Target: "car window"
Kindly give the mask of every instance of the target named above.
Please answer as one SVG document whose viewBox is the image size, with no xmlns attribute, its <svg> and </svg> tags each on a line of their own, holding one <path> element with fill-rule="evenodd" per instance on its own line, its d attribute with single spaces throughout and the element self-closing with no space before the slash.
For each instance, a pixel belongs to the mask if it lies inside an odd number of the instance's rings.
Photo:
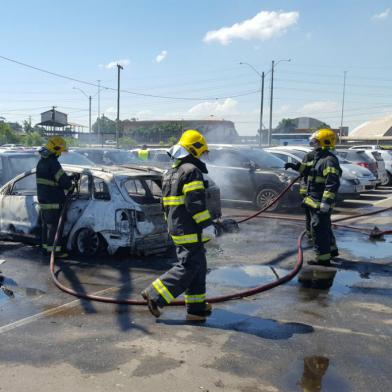
<svg viewBox="0 0 392 392">
<path fill-rule="evenodd" d="M 288 162 L 289 161 L 289 157 L 286 155 L 281 153 L 273 152 L 272 154 L 276 156 L 280 159 L 281 159 L 285 162 Z"/>
<path fill-rule="evenodd" d="M 125 181 L 123 185 L 128 194 L 132 199 L 141 204 L 159 203 L 160 199 L 154 196 L 145 180 L 137 179 L 130 179 Z M 152 186 L 152 184 L 149 185 Z"/>
<path fill-rule="evenodd" d="M 2 159 L 4 158 L 0 157 L 0 184 L 2 184 L 3 180 L 4 182 L 3 175 L 4 175 L 3 170 L 3 163 Z"/>
<path fill-rule="evenodd" d="M 159 153 L 152 155 L 152 160 L 159 162 L 169 162 L 171 160 L 168 154 L 166 153 Z"/>
<path fill-rule="evenodd" d="M 103 179 L 97 177 L 93 177 L 93 195 L 94 199 L 103 200 L 109 200 L 111 199 L 109 189 L 106 183 Z"/>
<path fill-rule="evenodd" d="M 31 154 L 22 155 L 24 154 L 19 154 L 15 156 L 8 155 L 8 160 L 11 171 L 10 175 L 11 174 L 14 178 L 17 175 L 27 171 L 29 171 L 35 168 L 36 168 L 37 164 L 39 160 L 39 156 L 35 154 Z"/>
<path fill-rule="evenodd" d="M 78 198 L 81 199 L 90 199 L 90 193 L 89 180 L 89 176 L 85 174 L 81 176 L 79 184 L 79 193 Z"/>
<path fill-rule="evenodd" d="M 154 197 L 155 198 L 161 198 L 162 196 L 162 190 L 160 184 L 155 180 L 146 180 L 145 182 L 147 185 L 151 193 Z"/>
<path fill-rule="evenodd" d="M 112 164 L 120 164 L 118 165 L 127 164 L 132 164 L 138 162 L 138 160 L 131 152 L 115 150 L 110 150 L 112 151 L 105 151 L 105 156 L 104 161 L 105 159 Z"/>
<path fill-rule="evenodd" d="M 23 195 L 21 196 L 33 195 L 33 196 L 37 194 L 36 180 L 36 176 L 34 172 L 33 174 L 28 175 L 15 182 L 12 188 L 11 194 L 14 195 Z"/>
</svg>

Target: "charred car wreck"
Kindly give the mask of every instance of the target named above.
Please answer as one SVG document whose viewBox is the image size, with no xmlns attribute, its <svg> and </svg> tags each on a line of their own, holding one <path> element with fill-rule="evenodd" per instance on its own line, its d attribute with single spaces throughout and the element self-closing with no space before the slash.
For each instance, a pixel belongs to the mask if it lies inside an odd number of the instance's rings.
<svg viewBox="0 0 392 392">
<path fill-rule="evenodd" d="M 64 170 L 70 174 L 80 173 L 79 186 L 74 193 L 67 212 L 63 235 L 66 241 L 67 249 L 84 256 L 92 256 L 105 249 L 110 254 L 114 254 L 117 250 L 125 248 L 134 254 L 150 254 L 163 252 L 171 245 L 160 203 L 161 187 L 161 174 L 140 168 L 134 170 L 121 167 L 105 167 L 99 168 L 63 165 Z M 4 239 L 39 245 L 41 236 L 41 226 L 36 187 L 35 169 L 18 176 L 0 188 L 0 235 Z"/>
</svg>

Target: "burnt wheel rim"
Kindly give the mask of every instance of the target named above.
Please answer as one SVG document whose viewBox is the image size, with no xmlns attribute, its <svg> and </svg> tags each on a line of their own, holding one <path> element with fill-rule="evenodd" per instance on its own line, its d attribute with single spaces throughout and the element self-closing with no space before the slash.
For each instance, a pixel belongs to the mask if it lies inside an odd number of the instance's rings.
<svg viewBox="0 0 392 392">
<path fill-rule="evenodd" d="M 88 256 L 94 255 L 98 252 L 100 245 L 99 235 L 90 229 L 82 229 L 78 234 L 76 242 L 77 248 L 80 254 Z"/>
<path fill-rule="evenodd" d="M 268 190 L 264 190 L 260 191 L 257 197 L 257 204 L 260 209 L 264 208 L 268 205 L 276 198 L 278 194 L 277 192 L 273 190 L 267 189 Z M 278 204 L 274 204 L 267 210 L 271 211 L 276 209 Z"/>
</svg>

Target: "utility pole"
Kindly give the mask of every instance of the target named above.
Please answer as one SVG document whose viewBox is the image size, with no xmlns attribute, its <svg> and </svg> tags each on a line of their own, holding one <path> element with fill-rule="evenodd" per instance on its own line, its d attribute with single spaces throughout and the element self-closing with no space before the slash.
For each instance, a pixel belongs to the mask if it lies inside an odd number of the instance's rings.
<svg viewBox="0 0 392 392">
<path fill-rule="evenodd" d="M 270 96 L 270 110 L 269 123 L 268 138 L 267 142 L 268 146 L 271 146 L 272 126 L 272 118 L 273 98 L 273 87 L 274 69 L 275 63 L 273 59 L 272 63 L 271 72 L 271 77 Z"/>
<path fill-rule="evenodd" d="M 118 150 L 119 146 L 119 136 L 120 118 L 119 120 L 120 112 L 120 71 L 124 68 L 119 64 L 117 64 L 118 75 L 118 79 L 117 98 L 117 112 L 116 131 L 116 147 Z"/>
<path fill-rule="evenodd" d="M 241 65 L 246 65 L 250 67 L 261 79 L 261 98 L 260 107 L 259 128 L 259 147 L 261 147 L 262 141 L 263 118 L 264 95 L 264 84 L 265 74 L 263 71 L 260 75 L 260 73 L 255 67 L 248 63 L 242 62 L 238 63 Z"/>
<path fill-rule="evenodd" d="M 262 74 L 261 83 L 261 95 L 260 114 L 259 135 L 259 147 L 261 147 L 262 143 L 262 138 L 263 120 L 263 114 L 264 96 L 264 84 L 265 74 L 263 70 Z"/>
<path fill-rule="evenodd" d="M 90 94 L 89 99 L 89 136 L 90 146 L 91 144 L 92 127 L 91 122 L 91 106 L 92 98 Z"/>
<path fill-rule="evenodd" d="M 347 71 L 344 71 L 343 89 L 342 96 L 342 100 L 341 117 L 341 121 L 339 135 L 339 142 L 342 135 L 343 122 L 344 114 L 345 95 L 346 79 Z"/>
<path fill-rule="evenodd" d="M 101 80 L 97 80 L 98 84 L 98 114 L 97 131 L 97 144 L 99 144 L 99 140 L 101 137 L 101 144 L 103 148 L 103 135 L 101 135 L 100 122 L 100 84 Z"/>
</svg>

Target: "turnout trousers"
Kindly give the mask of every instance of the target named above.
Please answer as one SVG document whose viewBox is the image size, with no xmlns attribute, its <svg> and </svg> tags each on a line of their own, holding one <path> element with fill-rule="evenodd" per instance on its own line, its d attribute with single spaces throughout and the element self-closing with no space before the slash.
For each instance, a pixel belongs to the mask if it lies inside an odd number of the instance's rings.
<svg viewBox="0 0 392 392">
<path fill-rule="evenodd" d="M 336 240 L 332 230 L 331 217 L 331 213 L 320 213 L 319 209 L 308 208 L 310 215 L 311 234 L 314 242 L 314 248 L 316 255 L 316 261 L 321 263 L 330 261 L 331 257 L 334 257 L 338 255 L 338 250 L 336 244 Z"/>
<path fill-rule="evenodd" d="M 49 210 L 41 210 L 42 228 L 42 248 L 49 253 L 52 251 L 56 232 L 60 217 L 61 209 L 51 209 Z M 62 238 L 60 238 L 56 247 L 55 252 L 62 252 Z"/>
<path fill-rule="evenodd" d="M 188 313 L 204 311 L 205 309 L 207 264 L 204 245 L 200 243 L 189 245 L 176 245 L 176 254 L 178 260 L 174 266 L 164 274 L 154 281 L 147 290 L 150 298 L 156 302 L 158 306 L 162 307 L 169 304 L 175 298 L 185 292 L 185 301 Z"/>
</svg>

